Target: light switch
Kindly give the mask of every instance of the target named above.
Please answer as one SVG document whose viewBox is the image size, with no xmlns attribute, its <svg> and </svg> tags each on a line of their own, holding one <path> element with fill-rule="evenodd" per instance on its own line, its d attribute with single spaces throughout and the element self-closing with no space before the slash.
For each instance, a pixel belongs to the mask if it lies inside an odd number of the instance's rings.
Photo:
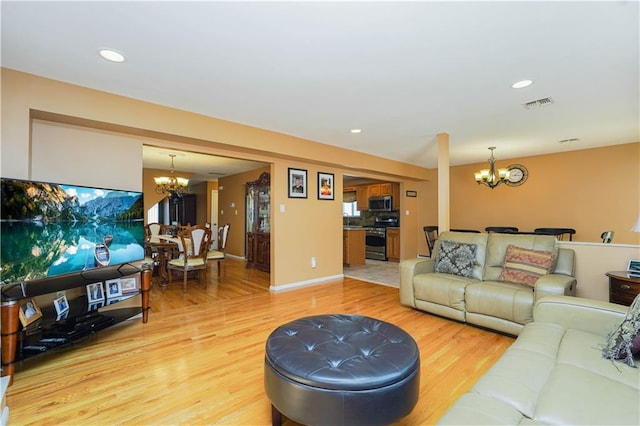
<svg viewBox="0 0 640 426">
<path fill-rule="evenodd" d="M 285 212 L 285 204 L 280 204 L 280 212 L 283 213 Z"/>
</svg>

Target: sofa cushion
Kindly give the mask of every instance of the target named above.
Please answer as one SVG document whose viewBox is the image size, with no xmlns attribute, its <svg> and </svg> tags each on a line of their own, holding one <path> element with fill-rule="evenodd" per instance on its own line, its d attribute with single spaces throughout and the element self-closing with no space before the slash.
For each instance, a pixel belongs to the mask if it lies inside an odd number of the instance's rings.
<svg viewBox="0 0 640 426">
<path fill-rule="evenodd" d="M 504 282 L 490 281 L 484 282 L 475 282 L 468 285 L 465 292 L 465 303 L 467 312 L 478 314 L 501 319 L 523 325 L 533 321 L 533 309 L 534 295 L 531 288 L 523 285 Z"/>
<path fill-rule="evenodd" d="M 486 253 L 486 259 L 483 280 L 492 280 L 496 281 L 502 271 L 504 259 L 508 245 L 513 245 L 524 248 L 543 251 L 552 251 L 556 254 L 558 250 L 556 237 L 548 235 L 512 234 L 489 233 L 488 237 Z"/>
<path fill-rule="evenodd" d="M 498 278 L 499 281 L 503 281 L 529 285 L 533 288 L 539 277 L 548 274 L 551 270 L 555 262 L 555 253 L 551 251 L 534 250 L 520 247 L 510 244 L 507 248 L 504 258 L 502 271 Z"/>
<path fill-rule="evenodd" d="M 473 268 L 472 278 L 482 280 L 484 276 L 484 268 L 487 251 L 487 239 L 490 234 L 484 233 L 456 232 L 444 231 L 439 234 L 439 240 L 446 241 L 452 241 L 477 245 L 475 264 Z M 435 244 L 433 259 L 436 259 L 439 250 L 440 244 Z"/>
<path fill-rule="evenodd" d="M 640 293 L 634 300 L 622 322 L 607 336 L 606 342 L 602 352 L 603 357 L 609 359 L 620 359 L 630 366 L 635 367 L 634 355 L 640 354 Z"/>
<path fill-rule="evenodd" d="M 452 274 L 465 277 L 471 277 L 475 263 L 477 246 L 476 244 L 472 244 L 453 241 L 440 240 L 438 252 L 435 265 L 435 272 Z"/>
</svg>

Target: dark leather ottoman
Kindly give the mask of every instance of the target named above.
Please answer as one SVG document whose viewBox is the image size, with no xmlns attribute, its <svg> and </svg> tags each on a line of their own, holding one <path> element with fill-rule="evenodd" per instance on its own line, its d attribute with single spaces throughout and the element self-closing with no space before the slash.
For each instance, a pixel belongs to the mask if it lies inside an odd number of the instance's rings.
<svg viewBox="0 0 640 426">
<path fill-rule="evenodd" d="M 280 326 L 271 333 L 266 342 L 265 371 L 265 390 L 272 404 L 272 424 L 280 424 L 282 415 L 299 423 L 310 425 L 368 425 L 392 423 L 409 414 L 417 402 L 419 393 L 420 360 L 418 347 L 410 335 L 395 325 L 364 316 L 350 315 L 322 315 L 302 318 Z"/>
</svg>

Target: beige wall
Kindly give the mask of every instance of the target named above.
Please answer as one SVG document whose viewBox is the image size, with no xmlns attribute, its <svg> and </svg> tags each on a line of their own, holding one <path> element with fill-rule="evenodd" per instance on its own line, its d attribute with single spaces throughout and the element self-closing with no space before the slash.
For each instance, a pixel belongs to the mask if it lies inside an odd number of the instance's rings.
<svg viewBox="0 0 640 426">
<path fill-rule="evenodd" d="M 473 172 L 488 167 L 488 162 L 450 167 L 451 227 L 483 230 L 487 226 L 515 226 L 525 232 L 540 227 L 565 227 L 577 229 L 574 241 L 599 242 L 601 232 L 609 230 L 615 231 L 613 243 L 630 244 L 640 244 L 640 233 L 635 233 L 630 230 L 637 220 L 640 213 L 640 143 L 627 144 L 497 161 L 497 166 L 504 167 L 516 163 L 525 165 L 529 172 L 528 180 L 522 185 L 515 187 L 501 185 L 493 189 L 475 183 Z M 437 189 L 437 178 L 426 183 L 427 203 L 438 204 L 434 193 Z M 437 211 L 434 206 L 426 215 L 427 224 L 437 224 Z"/>
<path fill-rule="evenodd" d="M 144 186 L 146 208 L 153 204 L 153 189 L 147 189 L 154 171 L 145 170 L 141 185 L 142 144 L 153 139 L 153 145 L 253 160 L 271 164 L 273 215 L 272 230 L 278 237 L 272 239 L 272 286 L 312 282 L 342 274 L 342 223 L 341 208 L 342 176 L 346 173 L 401 183 L 402 258 L 427 252 L 421 226 L 437 222 L 437 184 L 434 171 L 221 120 L 156 105 L 8 70 L 2 68 L 2 141 L 1 154 L 2 176 L 28 179 L 40 176 L 58 182 L 60 176 L 69 183 L 136 189 Z M 628 233 L 640 210 L 639 195 L 640 191 L 638 142 L 621 146 L 499 161 L 499 167 L 517 162 L 525 165 L 531 173 L 528 182 L 518 188 L 500 187 L 493 190 L 474 184 L 472 171 L 486 167 L 486 163 L 451 167 L 451 226 L 456 227 L 483 228 L 488 225 L 514 225 L 526 230 L 539 226 L 569 226 L 578 229 L 578 238 L 583 241 L 597 241 L 600 232 L 609 228 L 617 231 L 613 242 L 639 244 L 640 234 Z M 38 161 L 33 151 L 31 132 L 33 118 L 63 125 L 75 124 L 124 137 L 115 145 L 99 145 L 74 142 L 72 152 L 52 152 L 45 162 Z M 287 194 L 287 167 L 306 168 L 309 174 L 309 199 L 288 199 Z M 334 173 L 336 177 L 336 201 L 317 200 L 317 171 Z M 93 174 L 69 168 L 71 158 L 95 159 L 97 166 Z M 244 230 L 244 224 L 232 227 L 233 239 Z M 404 197 L 406 189 L 418 191 L 418 198 Z M 221 200 L 220 209 L 226 213 L 218 219 L 221 224 L 228 216 Z M 311 268 L 310 259 L 313 255 L 317 258 L 318 268 Z M 235 205 L 243 207 L 244 188 Z M 233 247 L 233 254 L 243 252 L 244 247 Z"/>
<path fill-rule="evenodd" d="M 88 151 L 80 142 L 73 148 L 95 159 L 96 163 L 117 169 L 111 174 L 103 174 L 107 187 L 121 186 L 115 182 L 134 182 L 145 187 L 145 209 L 157 201 L 148 186 L 154 171 L 146 170 L 142 179 L 142 145 L 150 141 L 157 146 L 271 163 L 273 205 L 278 207 L 273 213 L 272 229 L 278 238 L 272 238 L 271 286 L 319 281 L 342 274 L 342 230 L 341 197 L 337 195 L 334 201 L 317 201 L 315 184 L 317 170 L 336 175 L 336 194 L 342 193 L 341 176 L 347 172 L 385 180 L 416 181 L 427 179 L 432 173 L 426 169 L 268 131 L 139 101 L 18 72 L 2 68 L 2 176 L 26 179 L 33 178 L 35 172 L 48 174 L 54 181 L 59 180 L 54 164 L 68 164 L 69 152 L 57 152 L 34 172 L 31 133 L 33 119 L 100 130 L 125 135 L 130 140 L 114 152 L 106 146 Z M 289 167 L 309 169 L 309 199 L 288 199 L 287 194 L 287 171 Z M 72 173 L 68 183 L 82 184 L 89 175 Z M 118 158 L 138 158 L 135 167 L 121 167 Z M 316 256 L 318 266 L 314 270 L 310 265 L 310 256 Z M 281 214 L 279 205 L 286 207 Z M 112 161 L 104 163 L 105 157 Z"/>
</svg>

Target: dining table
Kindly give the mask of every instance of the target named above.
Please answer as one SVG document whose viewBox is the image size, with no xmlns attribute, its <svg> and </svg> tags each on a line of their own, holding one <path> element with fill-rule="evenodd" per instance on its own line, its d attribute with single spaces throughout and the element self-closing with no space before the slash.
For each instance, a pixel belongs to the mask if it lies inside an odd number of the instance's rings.
<svg viewBox="0 0 640 426">
<path fill-rule="evenodd" d="M 147 239 L 146 243 L 145 243 L 151 252 L 156 254 L 155 259 L 158 265 L 159 274 L 161 278 L 161 285 L 166 285 L 168 282 L 168 270 L 167 265 L 169 261 L 179 255 L 180 251 L 180 239 L 171 235 L 165 234 L 167 235 L 161 235 L 153 236 Z"/>
</svg>

